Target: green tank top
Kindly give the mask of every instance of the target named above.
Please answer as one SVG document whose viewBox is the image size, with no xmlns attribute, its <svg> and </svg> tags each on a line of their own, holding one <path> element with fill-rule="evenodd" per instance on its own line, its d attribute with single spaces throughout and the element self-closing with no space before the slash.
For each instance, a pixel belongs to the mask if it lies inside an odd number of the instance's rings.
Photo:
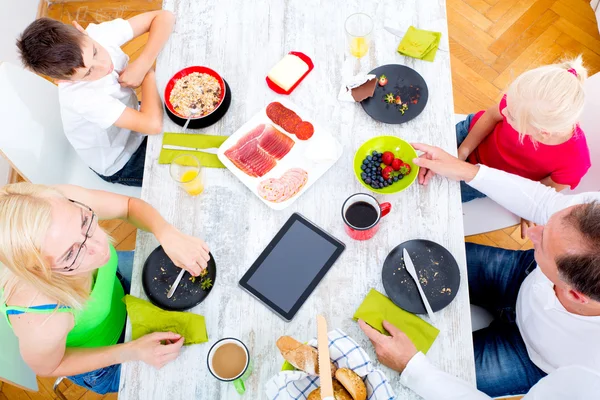
<svg viewBox="0 0 600 400">
<path fill-rule="evenodd" d="M 67 307 L 56 308 L 56 305 L 49 305 L 30 307 L 7 306 L 4 302 L 0 302 L 0 311 L 6 318 L 10 326 L 8 315 L 26 313 L 40 313 L 49 314 L 55 312 L 72 312 L 75 320 L 74 326 L 67 336 L 66 347 L 82 347 L 89 348 L 113 345 L 117 343 L 125 324 L 126 316 L 126 307 L 122 300 L 124 296 L 124 290 L 116 274 L 118 263 L 117 251 L 110 244 L 110 259 L 106 264 L 98 269 L 95 281 L 89 298 L 84 307 L 81 311 L 74 311 Z M 0 288 L 0 299 L 4 293 Z"/>
</svg>

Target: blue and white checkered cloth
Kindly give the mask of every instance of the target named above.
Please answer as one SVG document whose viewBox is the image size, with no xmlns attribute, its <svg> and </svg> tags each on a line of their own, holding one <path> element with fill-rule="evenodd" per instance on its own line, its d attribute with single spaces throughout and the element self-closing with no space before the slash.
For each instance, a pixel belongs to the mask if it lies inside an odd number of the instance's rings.
<svg viewBox="0 0 600 400">
<path fill-rule="evenodd" d="M 328 333 L 330 358 L 338 368 L 348 368 L 364 379 L 367 390 L 367 400 L 394 400 L 395 394 L 382 371 L 375 369 L 366 352 L 350 337 L 340 330 L 335 330 Z M 282 371 L 268 381 L 264 387 L 269 400 L 306 400 L 309 394 L 320 386 L 319 377 L 310 375 L 301 371 Z M 316 348 L 318 340 L 314 339 L 307 343 Z"/>
</svg>

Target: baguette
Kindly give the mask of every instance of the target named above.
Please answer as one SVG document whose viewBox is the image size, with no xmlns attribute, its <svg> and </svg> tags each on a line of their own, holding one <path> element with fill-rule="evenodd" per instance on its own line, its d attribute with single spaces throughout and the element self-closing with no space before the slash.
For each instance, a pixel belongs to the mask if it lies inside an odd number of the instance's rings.
<svg viewBox="0 0 600 400">
<path fill-rule="evenodd" d="M 340 368 L 335 372 L 335 377 L 340 383 L 350 394 L 354 400 L 366 400 L 367 394 L 366 387 L 364 381 L 353 371 L 349 369 L 345 368 Z"/>
<path fill-rule="evenodd" d="M 318 353 L 316 349 L 308 345 L 299 342 L 293 338 L 288 336 L 283 336 L 278 339 L 276 344 L 285 360 L 287 361 L 296 368 L 305 372 L 310 375 L 319 375 L 318 358 Z M 330 363 L 332 376 L 334 376 L 337 369 L 333 363 Z"/>
</svg>

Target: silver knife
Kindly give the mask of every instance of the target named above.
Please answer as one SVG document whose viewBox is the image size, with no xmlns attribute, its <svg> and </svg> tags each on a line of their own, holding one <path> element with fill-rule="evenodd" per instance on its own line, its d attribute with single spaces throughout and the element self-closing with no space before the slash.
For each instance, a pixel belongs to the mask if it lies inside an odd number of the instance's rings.
<svg viewBox="0 0 600 400">
<path fill-rule="evenodd" d="M 175 281 L 169 290 L 167 297 L 169 299 L 173 296 L 182 278 L 186 271 L 186 270 L 182 268 L 180 272 Z"/>
<path fill-rule="evenodd" d="M 436 320 L 433 311 L 427 298 L 422 288 L 420 281 L 413 263 L 408 251 L 404 247 L 403 252 L 404 263 L 407 271 L 411 276 L 415 282 L 420 294 L 422 300 L 424 304 L 428 314 L 431 321 L 435 324 Z"/>
<path fill-rule="evenodd" d="M 388 32 L 400 38 L 403 38 L 406 33 L 406 31 L 402 31 L 388 26 L 384 26 L 384 29 Z M 440 40 L 440 44 L 439 45 L 438 50 L 447 52 L 448 50 L 446 46 L 444 41 Z"/>
<path fill-rule="evenodd" d="M 161 147 L 164 149 L 171 150 L 175 150 L 192 151 L 208 153 L 217 155 L 219 150 L 218 148 L 198 148 L 182 146 L 172 145 L 171 145 L 166 144 Z"/>
</svg>

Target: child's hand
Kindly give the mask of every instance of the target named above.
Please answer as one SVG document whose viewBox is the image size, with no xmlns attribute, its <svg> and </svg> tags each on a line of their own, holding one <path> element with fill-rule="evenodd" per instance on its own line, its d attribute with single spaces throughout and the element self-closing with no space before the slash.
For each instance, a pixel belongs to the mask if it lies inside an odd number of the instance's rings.
<svg viewBox="0 0 600 400">
<path fill-rule="evenodd" d="M 145 63 L 142 62 L 138 59 L 127 66 L 121 73 L 118 80 L 122 87 L 136 88 L 141 85 L 146 75 L 150 70 Z"/>
</svg>

